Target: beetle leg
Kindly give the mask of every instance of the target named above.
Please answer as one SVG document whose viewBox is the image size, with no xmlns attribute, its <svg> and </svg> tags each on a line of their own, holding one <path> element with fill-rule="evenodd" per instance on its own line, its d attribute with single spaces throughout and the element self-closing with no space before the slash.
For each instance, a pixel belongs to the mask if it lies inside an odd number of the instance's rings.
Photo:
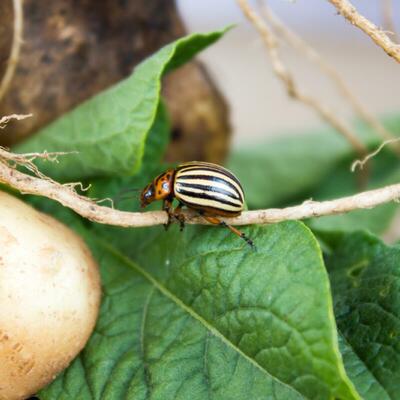
<svg viewBox="0 0 400 400">
<path fill-rule="evenodd" d="M 184 231 L 183 230 L 185 226 L 185 218 L 181 211 L 183 204 L 180 202 L 178 206 L 174 209 L 173 213 L 175 218 L 179 221 L 180 227 L 180 231 Z"/>
<path fill-rule="evenodd" d="M 170 200 L 166 199 L 163 202 L 163 204 L 162 209 L 167 212 L 168 218 L 168 220 L 166 224 L 164 224 L 164 227 L 166 231 L 167 231 L 172 221 L 172 203 Z"/>
<path fill-rule="evenodd" d="M 223 226 L 229 229 L 230 231 L 244 240 L 245 240 L 248 245 L 255 250 L 256 249 L 253 241 L 249 238 L 242 232 L 236 228 L 230 225 L 216 217 L 212 217 L 203 215 L 203 218 L 207 221 L 212 224 Z"/>
</svg>

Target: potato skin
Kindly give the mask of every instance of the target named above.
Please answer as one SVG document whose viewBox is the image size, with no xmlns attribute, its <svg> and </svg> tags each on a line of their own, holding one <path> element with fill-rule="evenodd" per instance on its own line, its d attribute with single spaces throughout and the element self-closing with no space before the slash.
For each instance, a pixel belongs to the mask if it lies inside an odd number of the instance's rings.
<svg viewBox="0 0 400 400">
<path fill-rule="evenodd" d="M 0 400 L 23 399 L 35 393 L 53 379 L 59 372 L 65 368 L 84 346 L 94 327 L 98 313 L 101 295 L 100 280 L 97 266 L 84 242 L 71 230 L 56 220 L 35 210 L 21 201 L 8 194 L 0 192 Z"/>
</svg>

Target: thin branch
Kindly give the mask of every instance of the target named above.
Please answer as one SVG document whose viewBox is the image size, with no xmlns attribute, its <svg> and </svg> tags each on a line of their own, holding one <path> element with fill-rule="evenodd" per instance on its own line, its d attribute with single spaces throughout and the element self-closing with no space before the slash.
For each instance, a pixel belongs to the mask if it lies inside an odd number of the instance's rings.
<svg viewBox="0 0 400 400">
<path fill-rule="evenodd" d="M 395 25 L 393 13 L 393 1 L 391 0 L 382 0 L 381 3 L 383 22 L 385 28 L 392 34 L 393 38 L 397 43 L 399 42 L 399 38 Z"/>
<path fill-rule="evenodd" d="M 352 131 L 352 129 L 344 122 L 339 120 L 331 110 L 324 105 L 317 99 L 300 91 L 291 75 L 281 60 L 278 50 L 278 42 L 273 32 L 268 27 L 260 16 L 251 8 L 246 0 L 237 0 L 240 7 L 244 14 L 259 32 L 269 52 L 274 72 L 277 76 L 285 85 L 289 96 L 298 100 L 308 105 L 312 108 L 327 122 L 343 135 L 356 151 L 362 156 L 366 154 L 367 150 L 365 146 Z"/>
<path fill-rule="evenodd" d="M 382 143 L 381 144 L 376 150 L 369 154 L 364 158 L 361 160 L 356 160 L 352 163 L 351 167 L 351 171 L 354 172 L 358 166 L 361 169 L 363 169 L 364 165 L 372 158 L 379 154 L 384 147 L 389 144 L 400 141 L 400 138 L 395 138 L 393 139 L 387 140 Z"/>
<path fill-rule="evenodd" d="M 167 223 L 167 215 L 165 211 L 139 212 L 126 212 L 98 205 L 95 201 L 79 194 L 74 189 L 75 185 L 63 185 L 48 178 L 32 176 L 19 171 L 9 164 L 15 155 L 10 153 L 4 158 L 4 149 L 0 156 L 0 181 L 25 194 L 31 194 L 46 197 L 54 200 L 85 218 L 98 223 L 126 227 L 143 227 L 163 224 Z M 351 196 L 324 202 L 307 201 L 300 205 L 281 209 L 273 209 L 250 211 L 243 212 L 239 217 L 223 219 L 228 223 L 234 225 L 265 224 L 288 220 L 297 220 L 336 214 L 340 214 L 359 209 L 369 209 L 385 203 L 400 200 L 400 183 L 379 189 L 368 191 Z M 204 220 L 190 211 L 185 211 L 188 224 L 207 224 Z M 29 164 L 29 159 L 23 161 L 23 155 L 17 155 L 19 165 Z"/>
<path fill-rule="evenodd" d="M 22 43 L 23 31 L 23 0 L 13 0 L 14 21 L 13 32 L 13 40 L 10 55 L 5 73 L 0 84 L 0 102 L 3 97 L 7 91 L 12 80 L 19 58 Z"/>
<path fill-rule="evenodd" d="M 265 1 L 259 0 L 260 8 L 263 15 L 275 30 L 279 34 L 294 48 L 304 55 L 318 66 L 331 80 L 345 99 L 347 99 L 356 114 L 385 140 L 390 140 L 394 138 L 394 135 L 386 129 L 384 125 L 372 114 L 368 111 L 349 87 L 333 66 L 328 63 L 318 51 L 293 31 L 276 16 L 268 6 Z M 395 146 L 396 153 L 400 153 L 400 146 Z"/>
<path fill-rule="evenodd" d="M 4 129 L 8 122 L 9 122 L 12 120 L 22 120 L 28 118 L 32 116 L 32 114 L 12 114 L 10 115 L 4 116 L 1 118 L 0 119 L 0 129 Z"/>
<path fill-rule="evenodd" d="M 390 56 L 400 63 L 400 46 L 395 43 L 388 37 L 386 33 L 366 18 L 358 13 L 355 7 L 347 0 L 328 0 L 337 10 L 337 11 L 353 25 L 354 25 L 360 29 L 365 33 L 380 47 Z"/>
<path fill-rule="evenodd" d="M 6 149 L 0 146 L 0 159 L 6 160 L 8 162 L 13 166 L 22 166 L 27 169 L 35 175 L 40 178 L 54 182 L 48 177 L 41 173 L 33 161 L 38 158 L 52 162 L 58 163 L 58 156 L 79 153 L 75 151 L 71 152 L 53 152 L 33 153 L 17 154 L 8 152 Z M 82 185 L 81 183 L 76 183 L 75 186 Z M 83 192 L 85 190 L 82 188 Z"/>
</svg>

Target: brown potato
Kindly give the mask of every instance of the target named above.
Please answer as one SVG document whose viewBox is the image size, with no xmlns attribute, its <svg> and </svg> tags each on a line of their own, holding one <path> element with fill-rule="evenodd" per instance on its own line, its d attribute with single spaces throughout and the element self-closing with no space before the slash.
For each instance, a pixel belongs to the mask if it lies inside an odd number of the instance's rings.
<svg viewBox="0 0 400 400">
<path fill-rule="evenodd" d="M 65 368 L 84 346 L 94 327 L 98 312 L 101 292 L 99 275 L 97 266 L 84 242 L 71 230 L 54 219 L 35 210 L 21 201 L 0 191 L 0 400 L 23 399 L 33 394 L 52 380 L 59 372 Z"/>
</svg>

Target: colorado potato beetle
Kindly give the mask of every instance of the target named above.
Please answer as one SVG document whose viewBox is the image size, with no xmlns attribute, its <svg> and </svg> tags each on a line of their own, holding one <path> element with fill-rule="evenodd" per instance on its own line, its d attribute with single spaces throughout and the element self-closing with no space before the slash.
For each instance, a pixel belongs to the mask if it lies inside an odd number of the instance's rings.
<svg viewBox="0 0 400 400">
<path fill-rule="evenodd" d="M 208 223 L 224 226 L 246 241 L 250 246 L 254 246 L 253 241 L 248 238 L 236 228 L 223 222 L 217 217 L 232 217 L 240 215 L 244 206 L 244 192 L 239 180 L 228 170 L 218 165 L 206 162 L 193 161 L 184 163 L 173 169 L 168 170 L 159 175 L 143 189 L 140 196 L 141 206 L 145 207 L 154 201 L 163 200 L 163 208 L 168 214 L 168 226 L 173 218 L 177 219 L 183 230 L 185 218 L 181 211 L 183 206 L 197 211 Z M 179 201 L 178 207 L 173 208 L 172 203 L 175 198 Z"/>
</svg>

